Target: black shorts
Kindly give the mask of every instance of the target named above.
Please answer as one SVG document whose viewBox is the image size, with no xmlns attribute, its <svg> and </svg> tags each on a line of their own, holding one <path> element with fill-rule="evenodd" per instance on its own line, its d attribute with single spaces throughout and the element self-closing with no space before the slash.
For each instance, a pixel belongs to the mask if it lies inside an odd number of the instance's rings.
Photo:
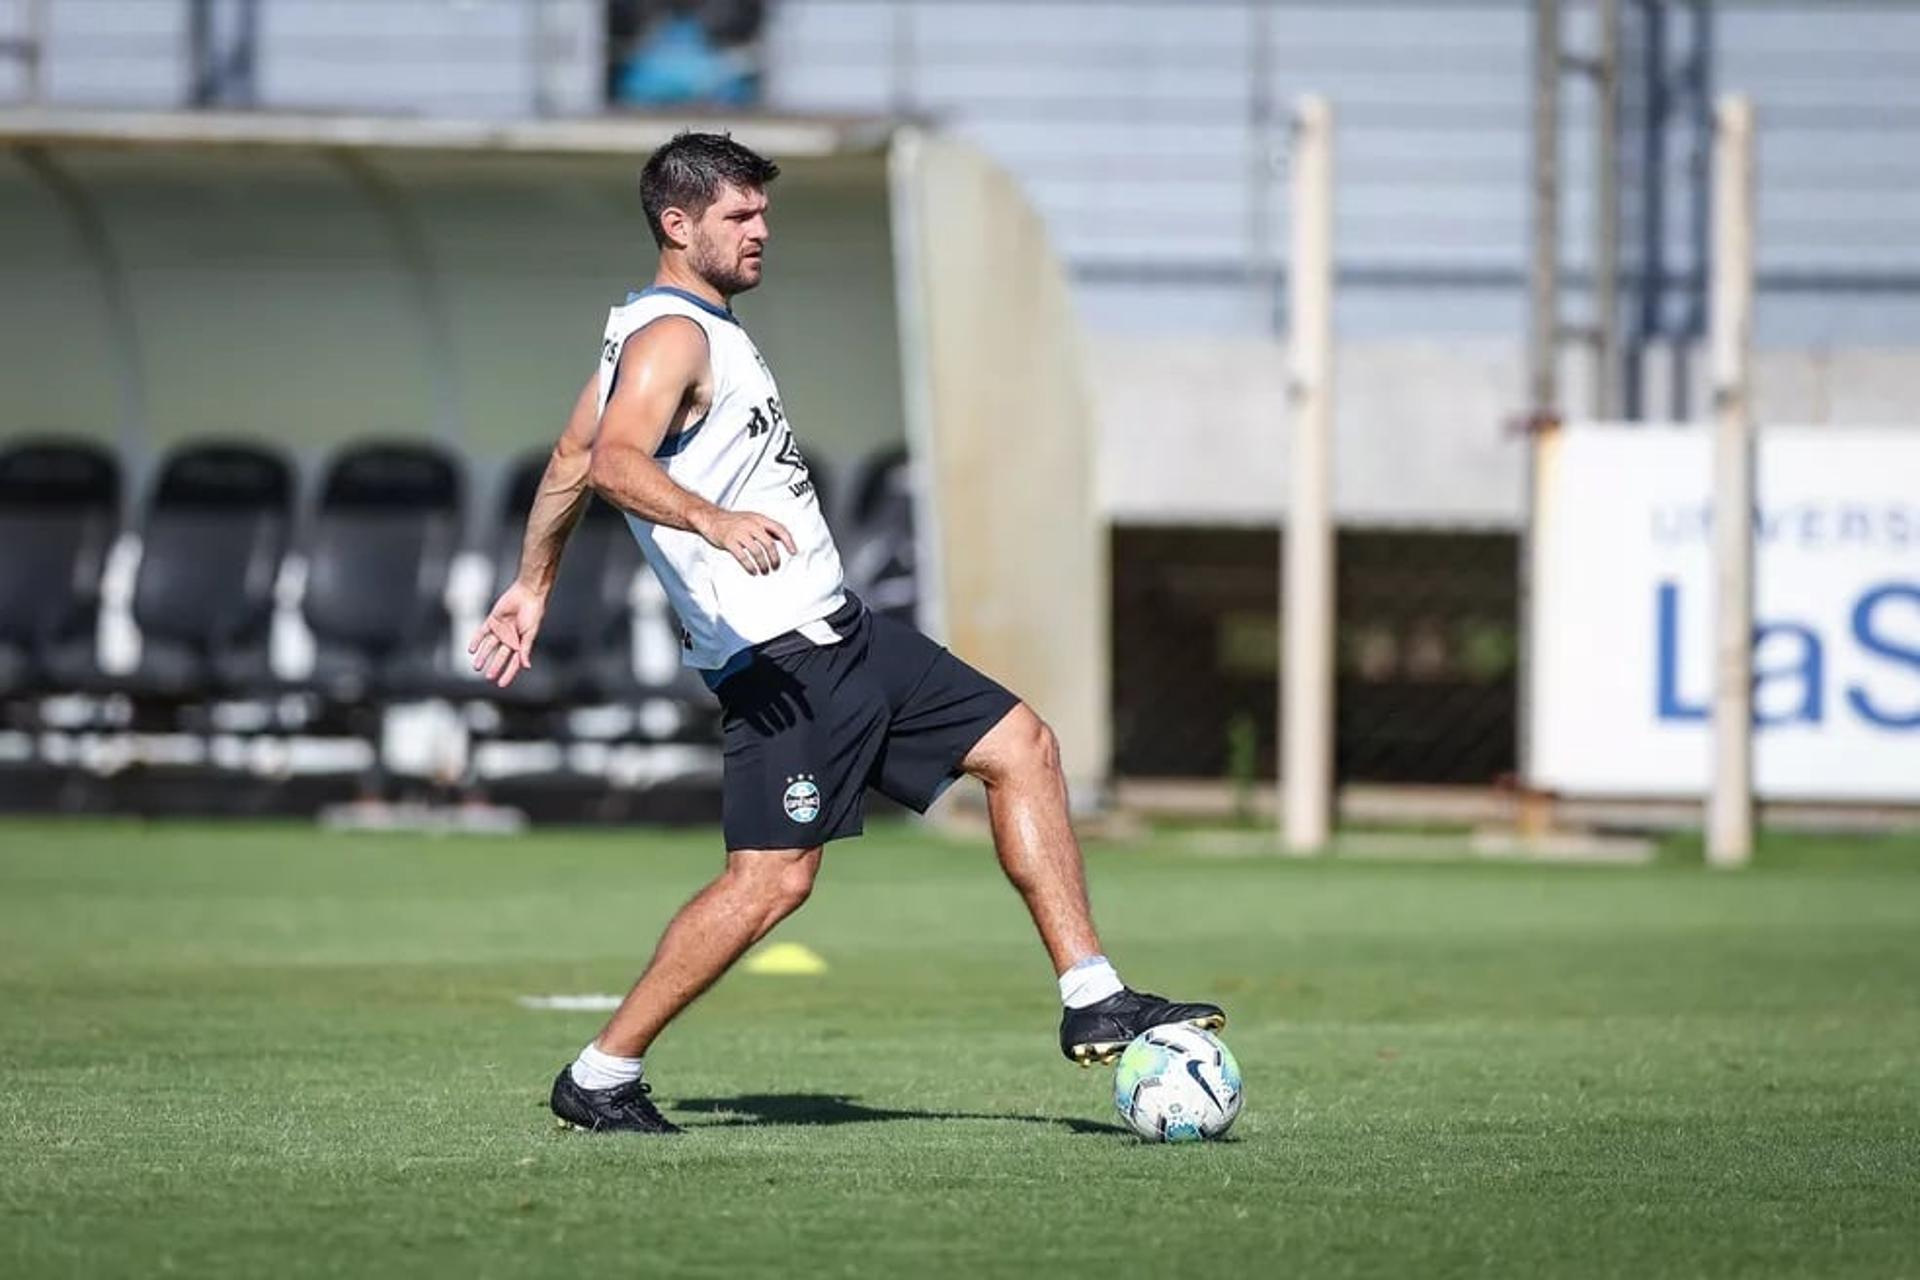
<svg viewBox="0 0 1920 1280">
<path fill-rule="evenodd" d="M 869 786 L 917 812 L 924 812 L 959 774 L 961 762 L 976 743 L 1019 703 L 1013 694 L 913 628 L 873 613 L 851 596 L 849 606 L 826 621 L 842 638 L 837 644 L 815 645 L 791 634 L 759 646 L 736 661 L 715 689 L 723 710 L 723 829 L 728 850 L 806 848 L 862 833 L 866 790 Z"/>
</svg>

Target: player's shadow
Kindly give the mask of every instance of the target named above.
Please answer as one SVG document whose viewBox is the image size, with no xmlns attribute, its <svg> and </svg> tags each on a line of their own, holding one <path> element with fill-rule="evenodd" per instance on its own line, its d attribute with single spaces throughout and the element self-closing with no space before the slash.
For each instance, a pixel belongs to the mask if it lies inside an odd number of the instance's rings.
<svg viewBox="0 0 1920 1280">
<path fill-rule="evenodd" d="M 865 1105 L 846 1095 L 796 1093 L 788 1094 L 759 1094 L 679 1100 L 669 1105 L 669 1111 L 724 1115 L 710 1123 L 712 1127 L 751 1125 L 817 1126 L 911 1120 L 970 1120 L 1009 1121 L 1059 1126 L 1075 1134 L 1124 1134 L 1128 1131 L 1117 1125 L 1079 1118 L 1011 1113 L 973 1113 L 880 1108 Z"/>
</svg>

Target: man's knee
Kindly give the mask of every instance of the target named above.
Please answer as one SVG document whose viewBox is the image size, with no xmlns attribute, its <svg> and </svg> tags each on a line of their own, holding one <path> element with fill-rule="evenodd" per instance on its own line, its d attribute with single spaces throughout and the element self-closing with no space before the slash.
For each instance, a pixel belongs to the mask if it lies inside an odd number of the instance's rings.
<svg viewBox="0 0 1920 1280">
<path fill-rule="evenodd" d="M 1060 770 L 1059 742 L 1051 727 L 1023 702 L 1006 716 L 991 732 L 969 764 L 978 766 L 968 769 L 989 784 L 1040 774 L 1058 774 Z"/>
<path fill-rule="evenodd" d="M 779 900 L 786 911 L 797 910 L 809 897 L 816 877 L 818 866 L 818 851 L 808 856 L 788 863 L 782 870 L 779 877 Z"/>
<path fill-rule="evenodd" d="M 809 897 L 819 865 L 820 849 L 805 850 L 751 850 L 730 852 L 726 876 L 743 892 L 764 908 L 784 915 L 799 908 Z"/>
</svg>

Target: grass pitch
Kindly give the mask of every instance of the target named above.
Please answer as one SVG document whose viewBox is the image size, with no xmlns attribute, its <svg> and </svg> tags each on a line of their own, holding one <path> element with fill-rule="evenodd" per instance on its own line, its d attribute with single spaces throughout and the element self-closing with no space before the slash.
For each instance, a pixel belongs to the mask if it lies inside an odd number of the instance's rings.
<svg viewBox="0 0 1920 1280">
<path fill-rule="evenodd" d="M 0 1274 L 41 1275 L 1006 1276 L 1194 1271 L 1236 1275 L 1913 1275 L 1920 1266 L 1920 842 L 1773 843 L 1749 873 L 1708 874 L 1683 854 L 1634 870 L 1176 857 L 1147 845 L 1093 851 L 1094 892 L 1111 954 L 1137 985 L 1225 1002 L 1250 1101 L 1229 1143 L 1147 1148 L 1115 1126 L 1107 1071 L 1081 1072 L 1057 1056 L 1052 974 L 986 847 L 893 827 L 830 851 L 814 901 L 780 932 L 827 958 L 824 977 L 731 976 L 657 1046 L 648 1071 L 668 1112 L 694 1130 L 685 1140 L 595 1139 L 555 1131 L 543 1105 L 550 1076 L 597 1027 L 600 1015 L 524 1010 L 519 995 L 622 991 L 666 918 L 719 864 L 713 836 L 626 832 L 470 840 L 330 835 L 292 826 L 0 823 Z"/>
</svg>

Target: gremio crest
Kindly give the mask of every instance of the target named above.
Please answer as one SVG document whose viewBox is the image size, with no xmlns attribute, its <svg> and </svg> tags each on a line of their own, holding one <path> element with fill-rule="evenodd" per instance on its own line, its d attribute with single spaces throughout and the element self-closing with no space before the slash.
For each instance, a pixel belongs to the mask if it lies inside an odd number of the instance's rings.
<svg viewBox="0 0 1920 1280">
<path fill-rule="evenodd" d="M 796 823 L 810 823 L 818 818 L 821 807 L 821 792 L 811 775 L 802 774 L 790 779 L 783 796 L 783 806 L 788 817 Z"/>
</svg>

